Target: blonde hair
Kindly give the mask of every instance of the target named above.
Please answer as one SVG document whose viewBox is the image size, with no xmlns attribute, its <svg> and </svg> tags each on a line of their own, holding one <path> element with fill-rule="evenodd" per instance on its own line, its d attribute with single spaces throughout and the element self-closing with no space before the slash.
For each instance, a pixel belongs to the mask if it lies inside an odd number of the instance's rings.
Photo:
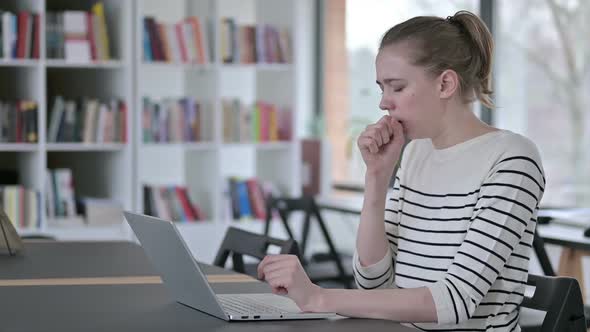
<svg viewBox="0 0 590 332">
<path fill-rule="evenodd" d="M 379 51 L 390 45 L 407 42 L 410 47 L 410 55 L 415 65 L 422 66 L 437 76 L 447 69 L 453 69 L 458 75 L 460 80 L 459 93 L 466 102 L 474 101 L 469 92 L 473 91 L 475 98 L 488 108 L 493 108 L 491 83 L 493 50 L 494 46 L 492 35 L 483 21 L 473 13 L 466 11 L 460 11 L 445 19 L 433 16 L 423 16 L 415 17 L 392 27 L 384 34 L 379 47 Z"/>
</svg>

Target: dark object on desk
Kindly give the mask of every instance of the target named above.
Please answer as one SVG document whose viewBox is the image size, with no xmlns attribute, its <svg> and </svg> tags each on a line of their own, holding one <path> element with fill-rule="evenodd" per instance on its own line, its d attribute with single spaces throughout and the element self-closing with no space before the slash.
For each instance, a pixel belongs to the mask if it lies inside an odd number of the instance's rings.
<svg viewBox="0 0 590 332">
<path fill-rule="evenodd" d="M 586 237 L 590 237 L 590 227 L 588 227 L 584 232 L 584 236 Z"/>
<path fill-rule="evenodd" d="M 537 219 L 537 223 L 540 224 L 547 224 L 551 222 L 553 218 L 548 216 L 538 216 Z"/>
<path fill-rule="evenodd" d="M 57 239 L 53 236 L 45 234 L 32 234 L 28 235 L 25 235 L 21 236 L 21 239 L 24 240 L 43 240 L 56 241 Z"/>
<path fill-rule="evenodd" d="M 250 232 L 233 227 L 229 227 L 221 244 L 213 264 L 219 267 L 224 268 L 228 259 L 231 255 L 233 266 L 235 272 L 247 274 L 256 278 L 257 276 L 256 264 L 244 265 L 243 256 L 249 256 L 261 260 L 265 257 L 270 246 L 276 246 L 280 247 L 280 254 L 290 254 L 299 256 L 299 252 L 297 242 L 291 239 L 287 240 L 282 240 L 263 235 Z"/>
<path fill-rule="evenodd" d="M 526 322 L 521 318 L 520 325 L 523 332 L 541 331 L 546 332 L 586 332 L 586 327 L 581 290 L 576 279 L 567 277 L 549 277 L 533 275 L 529 275 L 527 284 L 536 287 L 534 295 L 530 297 L 525 296 L 522 303 L 522 307 L 538 310 L 545 311 L 546 313 L 541 326 L 527 326 Z"/>
<path fill-rule="evenodd" d="M 23 244 L 11 221 L 3 209 L 0 209 L 0 255 L 7 255 L 14 256 L 23 250 Z"/>
<path fill-rule="evenodd" d="M 270 228 L 273 211 L 277 212 L 284 227 L 290 238 L 294 240 L 294 236 L 289 223 L 289 216 L 294 212 L 303 212 L 305 216 L 303 225 L 302 236 L 300 247 L 300 255 L 304 267 L 310 278 L 314 282 L 338 281 L 348 288 L 352 288 L 352 284 L 353 278 L 352 271 L 347 271 L 344 266 L 341 255 L 336 249 L 330 236 L 319 209 L 313 197 L 304 195 L 298 198 L 270 197 L 267 202 L 267 216 L 264 233 L 267 236 L 270 232 Z M 328 254 L 317 256 L 324 259 L 308 262 L 304 261 L 306 247 L 312 218 L 315 218 L 329 250 Z M 336 268 L 336 273 L 326 270 L 324 262 L 333 262 Z M 345 258 L 349 262 L 345 266 L 350 266 L 351 258 Z"/>
</svg>

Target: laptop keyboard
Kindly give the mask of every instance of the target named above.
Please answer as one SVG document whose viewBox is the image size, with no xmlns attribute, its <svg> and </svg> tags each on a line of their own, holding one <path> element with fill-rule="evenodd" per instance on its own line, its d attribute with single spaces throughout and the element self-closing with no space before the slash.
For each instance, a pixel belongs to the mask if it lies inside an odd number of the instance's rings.
<svg viewBox="0 0 590 332">
<path fill-rule="evenodd" d="M 232 295 L 227 297 L 223 296 L 217 296 L 224 310 L 233 313 L 247 315 L 273 315 L 286 313 L 286 312 L 276 307 L 268 305 L 258 301 L 251 298 L 246 295 Z"/>
</svg>

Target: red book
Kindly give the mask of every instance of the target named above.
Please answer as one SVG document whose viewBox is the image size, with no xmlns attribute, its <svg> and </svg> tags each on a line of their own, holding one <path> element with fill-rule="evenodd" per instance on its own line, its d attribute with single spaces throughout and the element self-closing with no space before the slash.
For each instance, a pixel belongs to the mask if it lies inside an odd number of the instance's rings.
<svg viewBox="0 0 590 332">
<path fill-rule="evenodd" d="M 161 40 L 156 21 L 153 17 L 146 17 L 148 28 L 149 33 L 150 43 L 152 50 L 153 59 L 156 61 L 166 61 L 163 53 Z"/>
<path fill-rule="evenodd" d="M 269 141 L 270 135 L 269 136 L 270 130 L 270 105 L 262 102 L 259 102 L 260 125 L 260 140 L 261 142 L 265 142 Z"/>
<path fill-rule="evenodd" d="M 127 135 L 128 137 L 127 128 L 127 109 L 126 104 L 124 101 L 120 101 L 119 104 L 119 110 L 121 113 L 121 124 L 120 122 L 121 130 L 121 142 L 123 143 L 127 143 Z"/>
<path fill-rule="evenodd" d="M 191 25 L 193 29 L 195 46 L 197 50 L 197 62 L 200 64 L 204 64 L 207 60 L 205 56 L 204 48 L 205 48 L 204 42 L 205 42 L 203 35 L 203 31 L 202 31 L 200 22 L 198 17 L 193 16 L 186 19 Z"/>
<path fill-rule="evenodd" d="M 16 58 L 20 59 L 24 59 L 26 54 L 27 26 L 28 26 L 29 14 L 26 12 L 20 12 L 17 17 L 18 30 L 17 33 L 17 54 Z"/>
<path fill-rule="evenodd" d="M 33 37 L 32 58 L 37 59 L 39 59 L 40 55 L 40 14 L 33 14 Z"/>
<path fill-rule="evenodd" d="M 250 199 L 250 204 L 252 207 L 254 216 L 258 219 L 265 220 L 266 218 L 266 208 L 263 193 L 257 180 L 252 178 L 245 181 L 248 189 L 248 195 Z"/>
<path fill-rule="evenodd" d="M 90 44 L 91 58 L 93 61 L 97 60 L 96 43 L 95 44 L 94 31 L 94 22 L 95 18 L 92 12 L 87 12 L 87 17 L 86 21 L 87 25 L 87 40 L 88 38 Z"/>
<path fill-rule="evenodd" d="M 189 194 L 186 188 L 182 186 L 185 197 L 186 196 L 191 208 L 193 209 L 193 213 L 195 217 L 195 220 L 204 220 L 206 217 L 204 213 L 200 208 L 198 204 L 192 202 Z"/>
<path fill-rule="evenodd" d="M 178 187 L 175 187 L 176 194 L 181 204 L 183 209 L 186 216 L 189 221 L 194 221 L 197 219 L 195 214 L 188 199 L 188 194 L 187 196 L 186 188 L 180 187 L 176 186 Z"/>
<path fill-rule="evenodd" d="M 185 25 L 181 22 L 175 24 L 175 28 L 176 36 L 177 37 L 180 50 L 181 61 L 185 63 L 188 62 L 188 53 L 183 31 L 183 25 Z"/>
</svg>

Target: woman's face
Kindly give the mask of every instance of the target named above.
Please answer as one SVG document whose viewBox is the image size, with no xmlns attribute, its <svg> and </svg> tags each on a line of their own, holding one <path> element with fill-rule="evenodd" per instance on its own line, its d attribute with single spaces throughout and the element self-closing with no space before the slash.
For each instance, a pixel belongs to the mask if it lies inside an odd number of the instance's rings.
<svg viewBox="0 0 590 332">
<path fill-rule="evenodd" d="M 430 138 L 435 137 L 438 133 L 443 114 L 440 95 L 440 86 L 437 79 L 428 74 L 425 68 L 412 65 L 408 57 L 407 44 L 393 45 L 383 48 L 376 57 L 376 75 L 377 83 L 382 91 L 382 95 L 379 107 L 387 112 L 401 123 L 407 139 Z"/>
</svg>

